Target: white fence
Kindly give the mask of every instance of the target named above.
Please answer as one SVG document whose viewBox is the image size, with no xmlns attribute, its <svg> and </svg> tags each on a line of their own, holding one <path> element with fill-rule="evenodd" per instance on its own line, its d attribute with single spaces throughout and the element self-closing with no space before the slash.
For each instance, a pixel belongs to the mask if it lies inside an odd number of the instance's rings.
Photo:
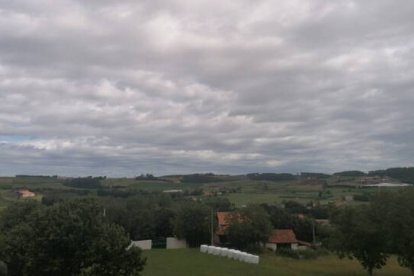
<svg viewBox="0 0 414 276">
<path fill-rule="evenodd" d="M 180 240 L 174 237 L 167 237 L 166 239 L 165 248 L 168 249 L 174 249 L 187 248 L 188 246 L 186 241 L 184 240 Z M 133 246 L 139 247 L 143 250 L 148 250 L 152 249 L 152 240 L 140 240 L 138 241 L 131 241 L 131 242 L 127 249 L 128 249 Z"/>
<path fill-rule="evenodd" d="M 200 248 L 200 252 L 214 255 L 219 256 L 225 257 L 236 260 L 253 264 L 258 264 L 259 262 L 259 256 L 250 254 L 246 252 L 244 252 L 237 250 L 219 247 L 206 245 L 201 245 Z"/>
</svg>

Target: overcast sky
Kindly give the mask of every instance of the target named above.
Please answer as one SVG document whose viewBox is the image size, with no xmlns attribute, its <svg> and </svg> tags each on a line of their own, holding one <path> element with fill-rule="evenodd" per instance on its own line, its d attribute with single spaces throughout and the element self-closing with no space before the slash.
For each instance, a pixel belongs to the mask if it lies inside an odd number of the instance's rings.
<svg viewBox="0 0 414 276">
<path fill-rule="evenodd" d="M 228 173 L 233 174 L 253 172 L 330 172 L 352 169 L 368 170 L 399 166 L 409 166 L 414 164 L 414 0 L 295 0 L 273 1 L 247 0 L 230 1 L 214 0 L 144 0 L 140 1 L 98 0 L 0 0 L 0 175 L 36 174 L 132 176 L 143 173 L 164 174 L 200 172 Z"/>
</svg>

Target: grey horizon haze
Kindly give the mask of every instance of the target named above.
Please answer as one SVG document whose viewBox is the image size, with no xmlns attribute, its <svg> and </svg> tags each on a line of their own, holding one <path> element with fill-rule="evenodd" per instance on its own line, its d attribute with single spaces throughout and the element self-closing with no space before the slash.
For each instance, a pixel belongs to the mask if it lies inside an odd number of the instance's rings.
<svg viewBox="0 0 414 276">
<path fill-rule="evenodd" d="M 33 174 L 132 176 L 142 173 L 164 174 L 208 172 L 233 174 L 255 172 L 332 172 L 351 169 L 368 170 L 400 166 L 413 166 L 414 160 L 414 1 L 368 0 L 358 1 L 344 0 L 224 1 L 154 0 L 150 1 L 82 0 L 16 0 L 10 1 L 0 0 L 0 175 Z"/>
</svg>

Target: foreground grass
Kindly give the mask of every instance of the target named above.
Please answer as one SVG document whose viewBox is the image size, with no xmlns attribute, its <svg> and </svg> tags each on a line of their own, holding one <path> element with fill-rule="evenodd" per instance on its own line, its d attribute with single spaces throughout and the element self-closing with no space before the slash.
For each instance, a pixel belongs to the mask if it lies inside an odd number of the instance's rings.
<svg viewBox="0 0 414 276">
<path fill-rule="evenodd" d="M 199 253 L 198 249 L 178 249 L 174 250 L 158 249 L 145 251 L 143 255 L 147 257 L 147 264 L 144 270 L 143 276 L 186 275 L 193 275 L 197 276 L 212 275 L 218 276 L 223 275 L 247 275 L 245 276 L 289 275 L 367 275 L 357 261 L 345 259 L 341 260 L 334 256 L 324 256 L 314 260 L 297 260 L 279 257 L 272 254 L 266 255 L 261 257 L 259 265 L 248 264 L 220 257 Z M 380 270 L 374 272 L 375 275 L 411 275 L 409 270 L 400 267 L 397 263 L 395 258 L 391 258 L 388 262 L 387 266 Z"/>
</svg>

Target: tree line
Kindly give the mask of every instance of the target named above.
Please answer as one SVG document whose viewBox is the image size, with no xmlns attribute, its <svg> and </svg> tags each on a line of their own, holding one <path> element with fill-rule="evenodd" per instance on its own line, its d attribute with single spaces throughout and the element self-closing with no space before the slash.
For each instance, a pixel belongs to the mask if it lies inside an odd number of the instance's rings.
<svg viewBox="0 0 414 276">
<path fill-rule="evenodd" d="M 236 210 L 227 198 L 213 197 L 195 201 L 185 197 L 175 197 L 163 193 L 157 194 L 138 195 L 127 198 L 101 197 L 72 198 L 55 200 L 46 200 L 42 203 L 34 200 L 24 200 L 11 205 L 2 212 L 0 218 L 0 258 L 7 266 L 10 275 L 138 275 L 146 263 L 138 249 L 126 250 L 131 240 L 158 239 L 173 236 L 185 239 L 191 247 L 196 247 L 203 243 L 209 243 L 211 235 L 211 222 L 216 229 L 215 211 L 236 211 L 246 218 L 239 223 L 232 223 L 228 230 L 229 242 L 230 247 L 256 252 L 261 250 L 261 245 L 266 242 L 272 229 L 292 227 L 301 239 L 310 241 L 312 229 L 309 220 L 300 220 L 293 212 L 305 210 L 305 206 L 286 203 L 286 208 L 264 205 L 254 205 Z"/>
</svg>

